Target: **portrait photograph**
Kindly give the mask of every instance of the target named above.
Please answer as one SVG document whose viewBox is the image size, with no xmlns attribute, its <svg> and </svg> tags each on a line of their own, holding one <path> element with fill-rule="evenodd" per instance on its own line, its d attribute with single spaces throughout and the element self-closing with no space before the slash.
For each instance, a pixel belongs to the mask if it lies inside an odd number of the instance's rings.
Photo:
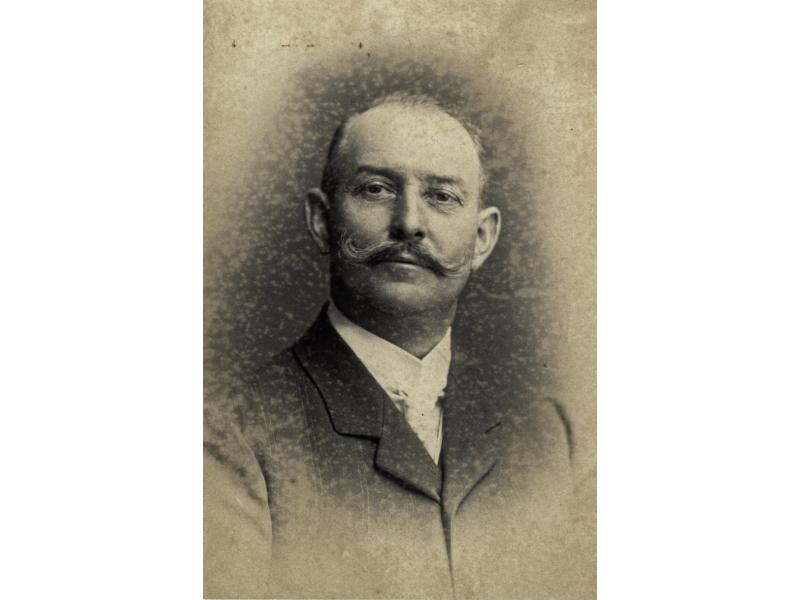
<svg viewBox="0 0 800 600">
<path fill-rule="evenodd" d="M 205 598 L 310 598 L 587 599 L 595 597 L 596 389 L 596 20 L 593 0 L 491 3 L 224 1 L 206 0 L 204 8 L 204 354 L 203 590 Z"/>
</svg>

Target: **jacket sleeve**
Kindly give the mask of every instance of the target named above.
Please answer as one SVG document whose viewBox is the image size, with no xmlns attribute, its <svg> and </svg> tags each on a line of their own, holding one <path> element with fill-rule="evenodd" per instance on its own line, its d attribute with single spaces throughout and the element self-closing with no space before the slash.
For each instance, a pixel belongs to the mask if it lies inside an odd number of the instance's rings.
<svg viewBox="0 0 800 600">
<path fill-rule="evenodd" d="M 262 598 L 268 595 L 272 535 L 266 482 L 255 453 L 246 440 L 234 411 L 224 406 L 216 406 L 205 410 L 204 461 L 204 598 Z"/>
</svg>

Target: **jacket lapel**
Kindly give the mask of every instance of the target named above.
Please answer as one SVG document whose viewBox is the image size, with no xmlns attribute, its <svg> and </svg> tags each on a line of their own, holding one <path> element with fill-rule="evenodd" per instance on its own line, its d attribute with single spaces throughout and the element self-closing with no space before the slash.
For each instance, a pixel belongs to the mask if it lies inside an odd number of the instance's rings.
<svg viewBox="0 0 800 600">
<path fill-rule="evenodd" d="M 364 366 L 327 320 L 327 304 L 318 318 L 306 334 L 293 348 L 293 352 L 319 391 L 329 415 L 333 429 L 340 435 L 371 438 L 377 440 L 375 464 L 378 471 L 403 486 L 412 488 L 435 500 L 440 501 L 441 472 L 428 454 L 421 442 L 408 425 L 404 417 Z"/>
<path fill-rule="evenodd" d="M 330 418 L 334 430 L 341 435 L 377 438 L 381 437 L 383 417 L 383 401 L 386 394 L 333 328 L 326 316 L 326 305 L 314 324 L 295 345 L 292 350 L 321 395 Z"/>
<path fill-rule="evenodd" d="M 375 460 L 376 467 L 381 471 L 397 479 L 403 484 L 414 488 L 436 501 L 440 501 L 441 473 L 439 467 L 435 464 L 419 439 L 407 423 L 406 419 L 387 396 L 384 405 L 384 420 L 382 434 L 379 442 Z"/>
<path fill-rule="evenodd" d="M 482 389 L 483 379 L 477 374 L 453 361 L 449 376 L 444 405 L 444 422 L 443 465 L 444 476 L 442 496 L 445 520 L 450 521 L 468 494 L 493 468 L 497 460 L 496 438 L 502 427 L 502 419 L 492 400 L 492 390 Z"/>
</svg>

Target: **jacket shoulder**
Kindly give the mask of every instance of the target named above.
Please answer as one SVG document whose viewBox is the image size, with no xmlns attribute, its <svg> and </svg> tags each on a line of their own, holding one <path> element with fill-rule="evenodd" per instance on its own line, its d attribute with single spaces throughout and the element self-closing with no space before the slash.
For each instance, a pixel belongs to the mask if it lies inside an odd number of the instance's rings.
<svg viewBox="0 0 800 600">
<path fill-rule="evenodd" d="M 275 395 L 284 396 L 288 394 L 297 393 L 299 385 L 303 383 L 305 375 L 295 356 L 293 349 L 288 348 L 275 355 L 244 383 L 249 387 L 250 391 L 258 395 L 266 395 L 271 396 Z"/>
<path fill-rule="evenodd" d="M 290 348 L 275 355 L 251 376 L 240 380 L 206 401 L 204 408 L 204 421 L 206 442 L 230 437 L 234 433 L 254 448 L 262 444 L 270 437 L 270 429 L 281 423 L 286 423 L 290 416 L 302 413 L 305 376 Z"/>
</svg>

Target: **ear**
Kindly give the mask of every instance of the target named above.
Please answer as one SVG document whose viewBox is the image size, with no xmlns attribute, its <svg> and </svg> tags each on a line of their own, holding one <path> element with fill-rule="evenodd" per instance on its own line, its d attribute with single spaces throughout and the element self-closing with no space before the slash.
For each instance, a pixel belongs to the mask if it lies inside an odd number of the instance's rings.
<svg viewBox="0 0 800 600">
<path fill-rule="evenodd" d="M 480 211 L 478 219 L 478 225 L 476 242 L 471 264 L 473 272 L 482 266 L 482 265 L 492 252 L 498 239 L 501 227 L 501 215 L 499 210 L 495 207 L 487 207 Z"/>
<path fill-rule="evenodd" d="M 314 242 L 322 254 L 328 254 L 330 251 L 330 242 L 328 226 L 328 218 L 330 206 L 326 194 L 316 187 L 308 192 L 305 204 L 305 216 L 307 228 Z"/>
</svg>

